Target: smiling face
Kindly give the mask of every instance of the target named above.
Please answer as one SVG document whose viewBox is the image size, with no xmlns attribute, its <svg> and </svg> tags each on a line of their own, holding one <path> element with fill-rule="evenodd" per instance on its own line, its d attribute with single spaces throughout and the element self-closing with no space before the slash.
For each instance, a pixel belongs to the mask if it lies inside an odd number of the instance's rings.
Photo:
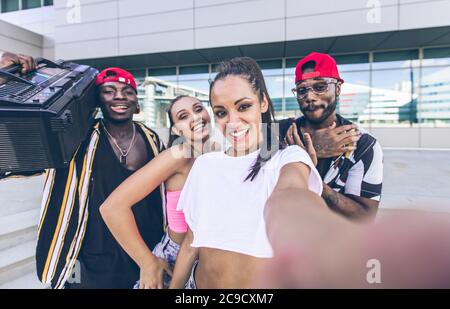
<svg viewBox="0 0 450 309">
<path fill-rule="evenodd" d="M 256 92 L 245 78 L 233 75 L 230 75 L 215 82 L 211 91 L 211 103 L 216 122 L 223 134 L 231 144 L 231 153 L 236 156 L 245 155 L 258 149 L 262 140 L 261 128 L 262 120 L 262 113 L 268 112 L 268 102 L 266 98 L 260 99 Z"/>
<path fill-rule="evenodd" d="M 297 91 L 310 88 L 302 99 L 297 98 L 300 108 L 306 119 L 315 124 L 319 124 L 323 122 L 335 112 L 337 103 L 337 98 L 340 93 L 340 84 L 335 79 L 327 78 L 320 78 L 316 79 L 309 79 L 299 82 L 296 86 Z"/>
<path fill-rule="evenodd" d="M 206 109 L 198 99 L 191 97 L 183 97 L 175 102 L 171 108 L 170 113 L 174 124 L 172 128 L 173 132 L 177 135 L 185 137 L 187 142 L 205 141 L 209 136 L 211 119 Z"/>
<path fill-rule="evenodd" d="M 118 82 L 108 82 L 100 86 L 99 93 L 101 103 L 101 109 L 105 118 L 117 122 L 123 122 L 131 120 L 134 113 L 138 112 L 138 99 L 135 90 L 130 86 L 126 84 Z"/>
</svg>

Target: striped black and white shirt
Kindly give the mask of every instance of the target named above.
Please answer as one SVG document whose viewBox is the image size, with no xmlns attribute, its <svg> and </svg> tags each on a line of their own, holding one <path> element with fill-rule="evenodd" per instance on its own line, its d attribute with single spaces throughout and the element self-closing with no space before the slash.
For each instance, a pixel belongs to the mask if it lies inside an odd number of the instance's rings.
<svg viewBox="0 0 450 309">
<path fill-rule="evenodd" d="M 339 193 L 363 197 L 379 201 L 381 196 L 383 172 L 383 156 L 382 149 L 379 143 L 370 133 L 359 127 L 358 130 L 363 134 L 357 144 L 357 148 L 347 159 L 344 155 L 333 158 L 322 158 L 318 160 L 317 168 L 324 182 Z M 292 119 L 284 119 L 279 122 L 280 138 L 284 138 L 290 125 L 295 121 Z M 337 126 L 351 124 L 351 122 L 337 114 Z M 295 120 L 297 127 L 300 131 L 306 119 L 303 116 Z M 302 139 L 303 134 L 299 134 Z"/>
</svg>

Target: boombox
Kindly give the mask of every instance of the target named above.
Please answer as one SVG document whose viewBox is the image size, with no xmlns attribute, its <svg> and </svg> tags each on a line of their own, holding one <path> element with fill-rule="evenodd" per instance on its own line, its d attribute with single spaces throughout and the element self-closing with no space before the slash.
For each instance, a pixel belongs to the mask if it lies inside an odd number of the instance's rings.
<svg viewBox="0 0 450 309">
<path fill-rule="evenodd" d="M 16 66 L 0 69 L 0 173 L 38 171 L 49 168 L 58 168 L 67 166 L 78 147 L 85 138 L 94 122 L 97 105 L 95 78 L 98 71 L 91 67 L 70 62 L 59 61 L 55 62 L 43 59 L 36 59 L 38 65 L 36 70 L 24 76 L 19 76 L 20 66 Z"/>
</svg>

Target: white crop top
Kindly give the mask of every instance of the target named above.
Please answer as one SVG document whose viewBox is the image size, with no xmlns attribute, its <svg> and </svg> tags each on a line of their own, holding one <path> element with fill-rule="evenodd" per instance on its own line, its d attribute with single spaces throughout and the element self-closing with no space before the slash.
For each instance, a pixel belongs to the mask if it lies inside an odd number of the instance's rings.
<svg viewBox="0 0 450 309">
<path fill-rule="evenodd" d="M 279 151 L 267 162 L 263 166 L 256 178 L 252 181 L 244 181 L 256 159 L 259 151 L 254 152 L 246 156 L 232 157 L 222 152 L 207 153 L 197 158 L 191 170 L 181 193 L 177 209 L 183 211 L 187 222 L 194 235 L 192 246 L 214 248 L 236 252 L 262 258 L 269 258 L 273 256 L 272 248 L 267 237 L 265 221 L 263 215 L 265 203 L 270 196 L 278 180 L 280 169 L 286 164 L 296 162 L 303 162 L 312 169 L 308 181 L 309 190 L 321 195 L 322 191 L 322 181 L 308 154 L 298 146 L 289 146 Z"/>
</svg>

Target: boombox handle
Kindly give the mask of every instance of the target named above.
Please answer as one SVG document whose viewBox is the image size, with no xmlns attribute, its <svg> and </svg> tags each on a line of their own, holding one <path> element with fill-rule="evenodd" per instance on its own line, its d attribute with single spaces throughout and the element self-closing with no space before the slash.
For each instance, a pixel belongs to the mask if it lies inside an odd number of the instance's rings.
<svg viewBox="0 0 450 309">
<path fill-rule="evenodd" d="M 4 77 L 10 80 L 14 80 L 23 83 L 29 84 L 34 86 L 34 84 L 23 78 L 15 74 L 20 73 L 21 67 L 22 69 L 21 65 L 13 65 L 5 68 L 1 69 L 0 70 L 0 77 Z M 40 57 L 36 58 L 35 59 L 35 60 L 38 66 L 42 64 L 49 67 L 58 68 L 62 68 L 62 65 L 61 65 L 57 63 Z"/>
<path fill-rule="evenodd" d="M 44 64 L 48 67 L 54 68 L 58 68 L 63 69 L 63 67 L 62 65 L 58 63 L 44 58 L 38 57 L 34 59 L 38 65 L 39 66 L 40 64 Z M 59 61 L 61 61 L 60 59 Z"/>
<path fill-rule="evenodd" d="M 27 80 L 8 71 L 7 69 L 9 69 L 12 67 L 8 67 L 4 69 L 0 69 L 0 77 L 3 77 L 8 79 L 9 80 L 14 80 L 21 83 L 25 83 L 26 84 L 35 86 L 34 84 Z M 20 71 L 20 67 L 19 65 L 19 69 Z"/>
</svg>

